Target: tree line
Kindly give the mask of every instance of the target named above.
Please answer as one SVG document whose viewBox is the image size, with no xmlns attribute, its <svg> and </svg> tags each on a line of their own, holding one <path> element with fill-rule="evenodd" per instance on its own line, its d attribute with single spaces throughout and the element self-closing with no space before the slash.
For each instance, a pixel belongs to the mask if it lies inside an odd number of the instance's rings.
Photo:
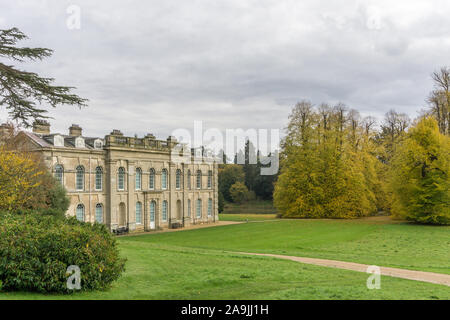
<svg viewBox="0 0 450 320">
<path fill-rule="evenodd" d="M 391 214 L 395 217 L 433 224 L 450 224 L 450 146 L 449 142 L 450 68 L 443 68 L 432 75 L 435 86 L 428 99 L 430 105 L 414 122 L 405 114 L 392 110 L 387 113 L 382 123 L 378 127 L 374 117 L 361 117 L 357 111 L 340 104 L 333 106 L 326 104 L 314 106 L 308 101 L 302 101 L 296 104 L 289 117 L 286 136 L 282 142 L 282 149 L 280 162 L 281 172 L 275 185 L 274 203 L 283 217 L 324 218 L 350 218 L 368 216 L 382 212 Z"/>
</svg>

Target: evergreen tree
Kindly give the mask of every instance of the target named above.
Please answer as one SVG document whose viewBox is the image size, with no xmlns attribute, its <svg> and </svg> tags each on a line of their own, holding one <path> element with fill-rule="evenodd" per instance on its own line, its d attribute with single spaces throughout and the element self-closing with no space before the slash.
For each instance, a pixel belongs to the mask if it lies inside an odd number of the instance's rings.
<svg viewBox="0 0 450 320">
<path fill-rule="evenodd" d="M 26 126 L 30 126 L 33 121 L 48 118 L 44 115 L 47 111 L 37 106 L 45 103 L 53 107 L 65 104 L 81 106 L 85 106 L 87 100 L 69 92 L 74 88 L 72 87 L 58 86 L 52 85 L 54 79 L 41 77 L 34 73 L 20 70 L 11 65 L 7 65 L 0 62 L 0 106 L 4 106 L 13 120 L 17 120 Z M 10 28 L 12 29 L 0 30 L 0 57 L 12 60 L 18 62 L 22 62 L 26 60 L 41 60 L 52 55 L 52 50 L 43 48 L 16 47 L 18 41 L 26 39 L 26 35 L 16 28 Z"/>
</svg>

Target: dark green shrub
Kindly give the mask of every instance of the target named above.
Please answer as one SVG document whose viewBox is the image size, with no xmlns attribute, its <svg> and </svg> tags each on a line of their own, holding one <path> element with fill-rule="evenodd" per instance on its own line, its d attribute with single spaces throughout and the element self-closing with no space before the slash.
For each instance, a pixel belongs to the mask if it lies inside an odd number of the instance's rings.
<svg viewBox="0 0 450 320">
<path fill-rule="evenodd" d="M 67 280 L 70 275 L 66 274 L 67 268 L 72 265 L 78 266 L 81 271 L 81 290 L 107 289 L 111 283 L 119 278 L 124 269 L 125 260 L 119 257 L 119 252 L 114 238 L 104 225 L 79 222 L 75 218 L 65 219 L 57 219 L 53 217 L 39 214 L 1 214 L 0 219 L 0 278 L 3 291 L 29 291 L 67 293 L 72 291 L 67 288 Z"/>
</svg>

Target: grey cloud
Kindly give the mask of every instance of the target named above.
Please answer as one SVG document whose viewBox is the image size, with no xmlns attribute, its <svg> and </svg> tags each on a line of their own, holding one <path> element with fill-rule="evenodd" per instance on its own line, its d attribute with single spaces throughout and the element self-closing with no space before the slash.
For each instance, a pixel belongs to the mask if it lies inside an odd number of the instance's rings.
<svg viewBox="0 0 450 320">
<path fill-rule="evenodd" d="M 81 110 L 66 106 L 50 110 L 53 128 L 65 132 L 72 122 L 82 125 L 87 135 L 105 135 L 114 127 L 128 134 L 152 132 L 163 139 L 177 128 L 191 128 L 194 120 L 203 120 L 207 126 L 224 128 L 284 128 L 291 108 L 298 100 L 306 98 L 316 103 L 341 101 L 367 115 L 372 114 L 380 117 L 391 108 L 416 116 L 432 86 L 429 76 L 432 71 L 448 63 L 450 22 L 447 18 L 450 7 L 445 1 L 330 1 L 296 1 L 292 0 L 238 1 L 76 1 L 81 9 L 81 30 L 68 30 L 65 24 L 67 16 L 66 8 L 74 2 L 52 0 L 0 2 L 0 28 L 18 26 L 31 37 L 27 44 L 55 49 L 55 55 L 45 61 L 20 66 L 57 79 L 57 83 L 76 86 L 79 94 L 90 99 L 89 107 Z M 6 116 L 0 109 L 0 120 Z"/>
</svg>

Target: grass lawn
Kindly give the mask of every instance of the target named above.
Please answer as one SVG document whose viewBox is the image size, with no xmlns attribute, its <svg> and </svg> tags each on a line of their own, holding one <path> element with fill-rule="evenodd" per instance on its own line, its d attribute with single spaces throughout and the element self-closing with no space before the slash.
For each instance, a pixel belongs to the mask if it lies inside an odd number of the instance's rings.
<svg viewBox="0 0 450 320">
<path fill-rule="evenodd" d="M 381 290 L 367 290 L 366 285 L 367 274 L 344 270 L 309 265 L 267 257 L 247 256 L 224 252 L 225 250 L 273 253 L 334 259 L 444 273 L 450 274 L 449 258 L 450 238 L 450 227 L 431 227 L 390 221 L 384 218 L 354 220 L 275 220 L 264 222 L 255 222 L 185 231 L 124 237 L 118 239 L 123 255 L 128 258 L 126 271 L 110 290 L 102 292 L 79 293 L 67 296 L 23 293 L 0 293 L 0 299 L 450 299 L 450 287 L 382 276 Z"/>
</svg>

